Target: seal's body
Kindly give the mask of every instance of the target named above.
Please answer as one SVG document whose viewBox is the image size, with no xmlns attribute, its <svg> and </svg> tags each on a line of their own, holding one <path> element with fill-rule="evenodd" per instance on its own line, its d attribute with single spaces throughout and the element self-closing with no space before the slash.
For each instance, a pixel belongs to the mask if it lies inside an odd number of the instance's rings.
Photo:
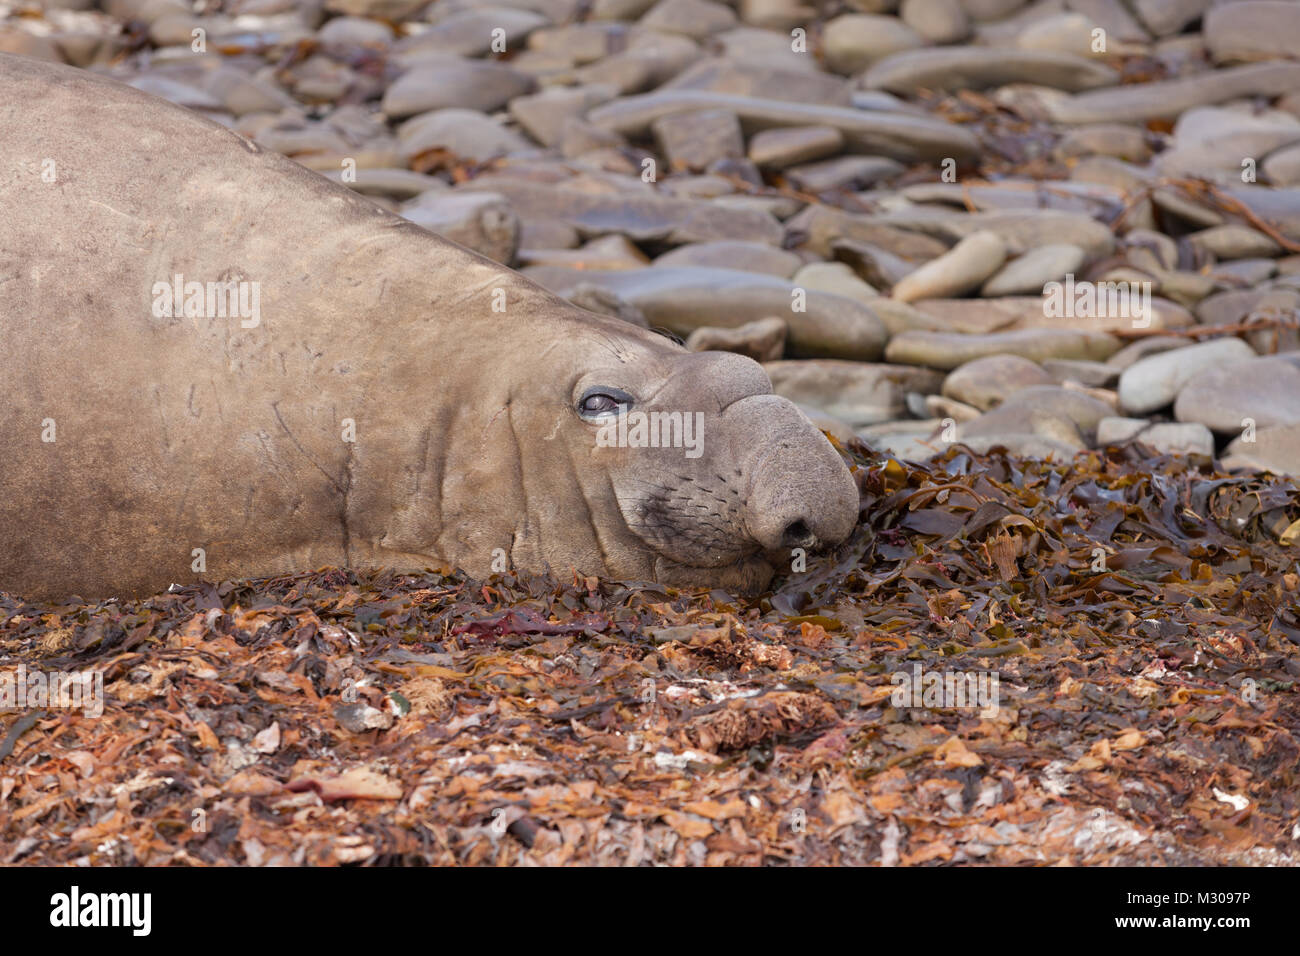
<svg viewBox="0 0 1300 956">
<path fill-rule="evenodd" d="M 718 353 L 691 354 L 655 334 L 577 309 L 509 270 L 418 228 L 354 193 L 180 107 L 82 71 L 0 54 L 0 588 L 31 597 L 130 595 L 197 578 L 232 579 L 336 565 L 414 569 L 446 563 L 480 575 L 507 565 L 753 590 L 771 577 L 769 558 L 785 549 L 835 543 L 848 535 L 858 514 L 855 484 L 833 448 L 746 358 Z M 697 450 L 601 444 L 610 422 L 631 411 L 690 413 L 702 429 Z"/>
</svg>

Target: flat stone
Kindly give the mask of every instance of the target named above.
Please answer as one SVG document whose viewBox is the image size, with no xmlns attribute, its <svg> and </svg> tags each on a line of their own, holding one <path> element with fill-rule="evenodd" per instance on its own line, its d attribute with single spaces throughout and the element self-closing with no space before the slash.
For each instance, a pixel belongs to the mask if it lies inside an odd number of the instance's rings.
<svg viewBox="0 0 1300 956">
<path fill-rule="evenodd" d="M 639 21 L 641 26 L 662 32 L 678 33 L 699 39 L 736 27 L 737 21 L 735 11 L 724 5 L 710 0 L 659 0 Z"/>
<path fill-rule="evenodd" d="M 959 43 L 968 38 L 971 31 L 970 17 L 959 0 L 901 0 L 900 15 L 903 22 L 929 43 L 939 45 Z"/>
<path fill-rule="evenodd" d="M 798 270 L 790 281 L 798 287 L 844 296 L 864 303 L 871 307 L 879 297 L 879 293 L 871 286 L 859 278 L 849 266 L 839 262 L 825 263 L 818 262 L 805 265 Z"/>
<path fill-rule="evenodd" d="M 786 320 L 776 317 L 769 317 L 748 322 L 735 328 L 726 329 L 711 327 L 700 327 L 691 332 L 685 342 L 685 347 L 692 351 L 720 350 L 742 354 L 761 362 L 772 362 L 780 359 L 784 353 L 788 330 Z"/>
<path fill-rule="evenodd" d="M 415 66 L 403 74 L 387 89 L 382 102 L 383 113 L 392 118 L 399 119 L 434 110 L 458 108 L 489 112 L 499 109 L 515 97 L 530 93 L 536 84 L 532 78 L 500 63 L 456 59 Z"/>
<path fill-rule="evenodd" d="M 407 162 L 430 150 L 446 150 L 460 158 L 480 162 L 510 153 L 529 149 L 530 145 L 526 139 L 479 112 L 461 109 L 445 109 L 419 115 L 403 123 L 397 130 L 400 155 Z"/>
<path fill-rule="evenodd" d="M 1007 354 L 994 354 L 968 362 L 951 371 L 943 381 L 942 394 L 983 411 L 996 407 L 1013 393 L 1027 387 L 1055 384 L 1052 376 L 1036 363 L 1019 355 Z"/>
<path fill-rule="evenodd" d="M 1214 438 L 1210 430 L 1203 425 L 1194 423 L 1159 423 L 1146 428 L 1136 436 L 1136 440 L 1162 454 L 1191 455 L 1213 458 L 1215 450 Z"/>
<path fill-rule="evenodd" d="M 1151 147 L 1143 130 L 1129 125 L 1106 123 L 1096 123 L 1070 130 L 1058 143 L 1053 154 L 1061 160 L 1097 155 L 1108 156 L 1135 163 L 1144 163 L 1150 159 Z"/>
<path fill-rule="evenodd" d="M 593 109 L 588 114 L 588 121 L 629 136 L 644 135 L 656 118 L 673 113 L 707 109 L 726 109 L 736 114 L 748 136 L 770 128 L 817 125 L 839 128 L 848 149 L 905 161 L 973 158 L 980 151 L 979 141 L 971 131 L 927 116 L 866 111 L 843 107 L 782 102 L 690 89 L 669 89 L 639 96 L 628 96 Z"/>
<path fill-rule="evenodd" d="M 1001 267 L 1006 257 L 1006 248 L 1001 238 L 992 232 L 982 231 L 971 234 L 962 240 L 948 252 L 922 266 L 899 281 L 891 291 L 891 297 L 905 303 L 920 299 L 961 295 L 977 288 Z"/>
<path fill-rule="evenodd" d="M 1203 29 L 1205 44 L 1216 64 L 1295 57 L 1297 39 L 1300 35 L 1300 4 L 1278 0 L 1241 0 L 1211 7 L 1206 14 Z"/>
<path fill-rule="evenodd" d="M 1278 255 L 1282 250 L 1281 245 L 1265 234 L 1250 227 L 1234 223 L 1211 227 L 1192 234 L 1187 237 L 1192 246 L 1221 260 Z"/>
<path fill-rule="evenodd" d="M 863 87 L 883 89 L 902 95 L 914 95 L 923 89 L 938 90 L 985 89 L 1017 83 L 1031 83 L 1060 90 L 1074 92 L 1116 85 L 1120 76 L 1113 68 L 1089 58 L 1052 51 L 1019 50 L 970 46 L 923 49 L 896 53 L 877 62 L 862 76 Z"/>
<path fill-rule="evenodd" d="M 987 280 L 981 289 L 980 295 L 987 297 L 1041 293 L 1048 282 L 1061 280 L 1067 273 L 1072 274 L 1081 268 L 1086 258 L 1084 251 L 1078 247 L 1070 244 L 1056 243 L 1030 250 L 1007 263 Z"/>
<path fill-rule="evenodd" d="M 1255 433 L 1253 441 L 1247 441 L 1245 436 L 1237 438 L 1226 448 L 1222 463 L 1225 468 L 1240 468 L 1245 467 L 1268 471 L 1282 475 L 1300 475 L 1300 425 L 1286 425 L 1262 429 Z"/>
<path fill-rule="evenodd" d="M 1121 370 L 1104 362 L 1060 359 L 1047 359 L 1042 362 L 1043 370 L 1059 384 L 1074 382 L 1086 387 L 1095 388 L 1109 387 L 1117 382 Z"/>
<path fill-rule="evenodd" d="M 720 160 L 745 156 L 745 145 L 739 122 L 734 114 L 725 110 L 701 110 L 668 114 L 652 122 L 651 129 L 661 152 L 666 158 L 671 168 L 677 170 L 693 169 L 701 170 Z"/>
<path fill-rule="evenodd" d="M 885 157 L 848 155 L 826 160 L 789 167 L 785 172 L 786 179 L 805 192 L 817 194 L 840 189 L 862 189 L 882 180 L 890 179 L 902 173 L 905 167 L 896 161 Z"/>
<path fill-rule="evenodd" d="M 1093 90 L 1044 101 L 1050 120 L 1065 124 L 1079 124 L 1109 122 L 1141 123 L 1159 119 L 1172 120 L 1188 109 L 1248 97 L 1274 97 L 1300 88 L 1300 63 L 1261 63 L 1204 72 L 1176 79 L 1126 85 L 1112 89 Z"/>
<path fill-rule="evenodd" d="M 1204 369 L 1181 389 L 1175 402 L 1174 413 L 1178 421 L 1199 423 L 1220 434 L 1241 433 L 1251 421 L 1256 428 L 1300 424 L 1300 369 L 1285 357 L 1260 357 Z"/>
<path fill-rule="evenodd" d="M 895 17 L 854 13 L 835 17 L 824 24 L 822 42 L 822 55 L 827 67 L 836 73 L 853 74 L 865 69 L 875 62 L 889 55 L 923 46 L 926 42 L 916 31 Z"/>
<path fill-rule="evenodd" d="M 1095 441 L 1097 447 L 1102 448 L 1111 445 L 1118 445 L 1128 441 L 1133 438 L 1150 424 L 1147 419 L 1116 416 L 1109 416 L 1100 420 L 1097 426 Z"/>
<path fill-rule="evenodd" d="M 1202 371 L 1213 367 L 1254 357 L 1255 353 L 1245 342 L 1235 338 L 1222 338 L 1208 341 L 1147 357 L 1134 363 L 1124 370 L 1120 377 L 1119 392 L 1121 406 L 1127 413 L 1139 415 L 1155 411 L 1172 403 L 1182 389 Z"/>
<path fill-rule="evenodd" d="M 617 232 L 636 242 L 663 242 L 671 245 L 719 240 L 761 241 L 774 246 L 779 245 L 783 230 L 775 218 L 765 212 L 739 208 L 728 208 L 712 202 L 678 198 L 646 191 L 628 192 L 594 192 L 572 186 L 530 182 L 502 174 L 487 174 L 472 180 L 471 187 L 493 190 L 507 196 L 521 217 L 557 219 L 569 223 L 584 236 L 592 237 Z"/>
<path fill-rule="evenodd" d="M 943 369 L 952 369 L 978 358 L 1004 353 L 1015 354 L 1037 362 L 1051 358 L 1073 358 L 1102 361 L 1119 349 L 1121 343 L 1115 337 L 1102 333 L 1049 329 L 1029 329 L 1015 331 L 970 335 L 924 331 L 907 331 L 894 336 L 888 343 L 886 358 L 891 363 L 914 364 Z"/>
<path fill-rule="evenodd" d="M 408 199 L 432 191 L 442 191 L 447 188 L 445 183 L 435 177 L 400 168 L 358 168 L 345 180 L 343 170 L 334 170 L 326 173 L 327 177 L 358 192 L 369 195 L 388 196 L 399 199 Z"/>
<path fill-rule="evenodd" d="M 788 279 L 802 266 L 803 261 L 798 255 L 776 247 L 757 242 L 735 241 L 718 241 L 685 244 L 661 255 L 651 263 L 656 267 L 693 267 L 716 268 L 762 273 Z"/>
<path fill-rule="evenodd" d="M 915 367 L 827 360 L 769 362 L 764 367 L 772 381 L 774 392 L 799 404 L 818 408 L 856 428 L 896 419 L 906 415 L 906 397 L 909 392 L 931 393 L 939 391 L 943 378 L 940 373 Z"/>
<path fill-rule="evenodd" d="M 651 327 L 661 327 L 684 337 L 698 327 L 734 328 L 756 319 L 774 316 L 784 319 L 788 326 L 787 352 L 793 358 L 839 358 L 871 362 L 880 356 L 888 335 L 885 325 L 868 307 L 845 297 L 805 290 L 801 297 L 793 284 L 773 276 L 719 269 L 662 267 L 628 271 L 595 273 L 551 268 L 529 269 L 525 273 L 560 296 L 583 280 L 603 286 L 643 311 Z M 804 311 L 794 311 L 801 304 Z"/>
<path fill-rule="evenodd" d="M 844 143 L 844 137 L 838 128 L 827 126 L 807 126 L 764 130 L 754 135 L 749 144 L 748 155 L 751 161 L 763 168 L 780 169 L 834 155 L 840 151 Z"/>
<path fill-rule="evenodd" d="M 1031 435 L 1051 440 L 1080 450 L 1091 445 L 1099 422 L 1113 413 L 1109 405 L 1080 392 L 1055 386 L 1032 386 L 1013 393 L 999 406 L 985 413 L 975 420 L 961 425 L 957 433 L 964 442 L 977 437 Z"/>
</svg>

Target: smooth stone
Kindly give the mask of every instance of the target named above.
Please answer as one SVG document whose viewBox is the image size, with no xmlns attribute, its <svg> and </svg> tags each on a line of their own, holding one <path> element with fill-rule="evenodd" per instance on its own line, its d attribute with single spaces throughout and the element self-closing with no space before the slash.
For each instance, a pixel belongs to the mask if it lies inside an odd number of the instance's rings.
<svg viewBox="0 0 1300 956">
<path fill-rule="evenodd" d="M 360 17 L 367 17 L 395 22 L 400 22 L 429 4 L 429 0 L 325 0 L 324 7 L 331 12 Z"/>
<path fill-rule="evenodd" d="M 1075 245 L 1057 243 L 1047 245 L 1028 251 L 1007 263 L 986 281 L 980 291 L 981 296 L 988 297 L 1041 293 L 1048 282 L 1060 280 L 1067 274 L 1073 274 L 1083 266 L 1086 258 L 1084 251 Z"/>
<path fill-rule="evenodd" d="M 1268 289 L 1236 289 L 1224 291 L 1206 298 L 1197 304 L 1196 315 L 1201 324 L 1211 326 L 1230 325 L 1244 321 L 1253 315 L 1284 315 L 1287 311 L 1300 308 L 1300 293 L 1293 289 L 1279 287 Z"/>
<path fill-rule="evenodd" d="M 799 404 L 818 408 L 856 428 L 900 418 L 906 414 L 906 397 L 909 392 L 934 393 L 942 385 L 942 374 L 915 367 L 828 360 L 772 362 L 764 366 L 772 382 L 774 392 Z"/>
<path fill-rule="evenodd" d="M 685 347 L 692 351 L 718 350 L 742 354 L 761 362 L 779 361 L 784 353 L 788 332 L 788 326 L 785 320 L 777 317 L 767 317 L 749 322 L 734 328 L 700 327 L 691 332 L 685 340 Z"/>
<path fill-rule="evenodd" d="M 339 16 L 328 21 L 317 31 L 316 39 L 327 48 L 370 47 L 385 49 L 392 44 L 394 37 L 393 29 L 387 24 L 368 18 L 348 16 Z"/>
<path fill-rule="evenodd" d="M 503 196 L 491 193 L 463 193 L 454 191 L 440 192 L 435 191 L 426 193 L 402 206 L 399 212 L 405 218 L 428 230 L 503 264 L 511 265 L 518 247 L 520 228 L 519 219 Z"/>
<path fill-rule="evenodd" d="M 978 358 L 1005 353 L 1015 354 L 1036 361 L 1052 358 L 1072 358 L 1103 361 L 1120 348 L 1121 343 L 1113 336 L 1101 333 L 1053 329 L 1027 329 L 1022 330 L 971 335 L 925 331 L 907 331 L 894 336 L 886 348 L 886 360 L 892 363 L 924 365 L 941 369 L 950 370 Z"/>
<path fill-rule="evenodd" d="M 924 46 L 925 41 L 915 30 L 895 17 L 866 14 L 845 14 L 827 21 L 823 26 L 822 49 L 823 60 L 831 71 L 844 74 L 855 74 L 865 69 L 878 60 L 901 51 L 911 50 Z"/>
<path fill-rule="evenodd" d="M 1186 237 L 1192 246 L 1219 259 L 1239 259 L 1255 257 L 1271 257 L 1281 253 L 1281 246 L 1264 233 L 1250 227 L 1234 223 L 1216 226 L 1194 233 Z"/>
<path fill-rule="evenodd" d="M 613 234 L 588 241 L 578 249 L 520 249 L 518 256 L 519 264 L 527 266 L 558 266 L 588 270 L 602 270 L 635 269 L 644 267 L 649 261 L 643 252 L 621 235 Z"/>
<path fill-rule="evenodd" d="M 972 19 L 979 21 L 996 21 L 1005 19 L 1025 5 L 1029 0 L 961 0 L 963 7 Z"/>
<path fill-rule="evenodd" d="M 1133 0 L 1134 12 L 1150 32 L 1159 38 L 1178 33 L 1187 25 L 1202 16 L 1210 5 L 1210 0 Z"/>
<path fill-rule="evenodd" d="M 445 109 L 419 115 L 406 121 L 397 130 L 399 148 L 402 159 L 408 163 L 430 150 L 446 150 L 456 157 L 477 162 L 482 162 L 503 155 L 528 149 L 532 146 L 525 138 L 479 112 L 461 109 Z"/>
<path fill-rule="evenodd" d="M 881 222 L 878 216 L 852 213 L 824 204 L 810 204 L 786 222 L 787 244 L 826 258 L 830 257 L 832 243 L 847 241 L 864 242 L 910 262 L 925 261 L 946 253 L 952 243 L 907 229 Z"/>
<path fill-rule="evenodd" d="M 1205 16 L 1203 31 L 1205 45 L 1215 63 L 1232 63 L 1291 57 L 1295 57 L 1300 36 L 1300 4 L 1278 0 L 1240 0 L 1211 7 Z"/>
<path fill-rule="evenodd" d="M 783 232 L 780 222 L 766 212 L 742 208 L 728 208 L 715 202 L 678 198 L 650 192 L 594 192 L 572 186 L 531 182 L 500 174 L 488 174 L 476 178 L 463 188 L 488 189 L 505 194 L 522 218 L 550 218 L 567 222 L 585 236 L 592 237 L 617 232 L 636 242 L 663 242 L 671 245 L 719 240 L 761 241 L 778 246 Z"/>
<path fill-rule="evenodd" d="M 1263 284 L 1277 273 L 1276 263 L 1272 259 L 1262 258 L 1246 258 L 1219 262 L 1210 267 L 1207 276 L 1220 286 L 1236 287 L 1240 286 L 1255 287 Z"/>
<path fill-rule="evenodd" d="M 991 434 L 962 436 L 959 440 L 977 454 L 987 455 L 999 447 L 1005 448 L 1008 454 L 1016 457 L 1038 460 L 1068 461 L 1088 447 L 1068 432 L 1068 422 L 1055 425 L 1042 425 L 1049 434 L 995 432 Z M 1061 437 L 1053 437 L 1059 433 Z"/>
<path fill-rule="evenodd" d="M 818 262 L 805 265 L 796 272 L 790 281 L 798 287 L 844 296 L 872 307 L 879 296 L 878 291 L 865 282 L 847 265 L 837 262 Z"/>
<path fill-rule="evenodd" d="M 1050 243 L 1067 243 L 1081 247 L 1091 262 L 1111 255 L 1115 245 L 1114 235 L 1108 227 L 1086 214 L 1046 209 L 1023 209 L 956 214 L 949 210 L 917 207 L 865 217 L 871 222 L 929 235 L 953 244 L 977 231 L 986 230 L 1001 236 L 1009 255 L 1018 255 Z M 846 231 L 842 234 L 849 238 L 873 239 Z"/>
<path fill-rule="evenodd" d="M 1151 158 L 1151 147 L 1143 130 L 1129 125 L 1105 123 L 1098 123 L 1072 129 L 1059 141 L 1054 150 L 1054 155 L 1062 160 L 1095 155 L 1108 156 L 1135 163 L 1145 163 Z"/>
<path fill-rule="evenodd" d="M 851 266 L 857 274 L 874 287 L 890 288 L 918 267 L 917 263 L 906 260 L 872 244 L 851 239 L 837 239 L 832 241 L 831 252 L 835 259 Z"/>
<path fill-rule="evenodd" d="M 785 177 L 798 188 L 805 192 L 817 194 L 840 189 L 862 189 L 879 181 L 893 178 L 903 172 L 905 167 L 897 161 L 883 157 L 849 155 L 791 167 L 785 170 Z"/>
<path fill-rule="evenodd" d="M 1274 151 L 1265 158 L 1260 168 L 1268 182 L 1275 186 L 1289 186 L 1300 185 L 1300 143 Z"/>
<path fill-rule="evenodd" d="M 650 265 L 657 267 L 692 267 L 717 268 L 762 273 L 789 280 L 804 262 L 798 255 L 763 243 L 740 241 L 717 241 L 682 245 L 659 256 Z"/>
<path fill-rule="evenodd" d="M 845 107 L 852 105 L 850 85 L 844 78 L 817 71 L 781 69 L 769 63 L 739 61 L 724 57 L 704 57 L 664 84 L 659 90 L 683 90 L 739 96 L 761 100 Z"/>
<path fill-rule="evenodd" d="M 922 266 L 899 281 L 891 290 L 891 297 L 902 302 L 911 302 L 919 299 L 958 296 L 977 288 L 1001 267 L 1006 258 L 1006 246 L 1000 237 L 988 230 L 974 233 L 963 239 L 948 252 Z"/>
<path fill-rule="evenodd" d="M 1213 458 L 1215 451 L 1214 437 L 1210 430 L 1200 423 L 1159 423 L 1146 428 L 1136 436 L 1136 441 L 1147 446 L 1162 454 L 1181 455 L 1196 455 Z"/>
<path fill-rule="evenodd" d="M 997 406 L 1013 393 L 1027 387 L 1055 384 L 1054 379 L 1038 364 L 1019 355 L 1007 354 L 994 354 L 968 362 L 951 371 L 943 381 L 942 394 L 983 411 Z"/>
<path fill-rule="evenodd" d="M 921 396 L 917 393 L 909 393 L 909 401 L 914 398 L 921 398 L 918 411 L 921 418 L 929 418 L 950 419 L 954 422 L 960 423 L 974 420 L 980 416 L 982 410 L 940 395 L 929 395 Z"/>
<path fill-rule="evenodd" d="M 1140 338 L 1125 346 L 1106 360 L 1106 364 L 1121 372 L 1136 362 L 1146 357 L 1185 347 L 1188 343 L 1188 339 L 1177 336 L 1148 336 Z"/>
<path fill-rule="evenodd" d="M 1212 340 L 1147 357 L 1135 362 L 1122 372 L 1119 384 L 1120 404 L 1127 413 L 1140 415 L 1155 411 L 1172 403 L 1184 386 L 1205 369 L 1254 357 L 1256 353 L 1244 341 L 1234 338 Z"/>
<path fill-rule="evenodd" d="M 1136 328 L 1151 330 L 1182 328 L 1196 324 L 1192 314 L 1180 305 L 1157 297 L 1150 299 L 1150 314 L 1140 318 L 1148 324 L 1144 326 L 1136 322 L 1141 308 L 1140 301 L 1129 308 L 1124 308 L 1124 302 L 1112 315 L 1109 306 L 1099 314 L 1080 316 L 1063 316 L 1056 314 L 1051 298 L 1040 294 L 1036 296 L 1008 296 L 992 299 L 927 299 L 916 302 L 916 307 L 942 320 L 956 331 L 979 332 L 1067 328 L 1074 331 L 1101 332 L 1124 331 Z"/>
<path fill-rule="evenodd" d="M 1111 89 L 1094 90 L 1045 100 L 1048 118 L 1058 123 L 1073 125 L 1108 122 L 1140 123 L 1160 119 L 1172 120 L 1188 109 L 1245 97 L 1274 97 L 1300 88 L 1300 63 L 1259 63 L 1206 72 L 1176 79 L 1126 85 Z"/>
<path fill-rule="evenodd" d="M 408 199 L 432 191 L 441 191 L 447 188 L 446 184 L 435 177 L 400 168 L 358 168 L 345 180 L 343 170 L 332 170 L 325 174 L 328 178 L 347 186 L 357 192 L 369 195 L 387 196 L 399 199 Z"/>
<path fill-rule="evenodd" d="M 1147 419 L 1118 416 L 1109 416 L 1102 419 L 1097 425 L 1095 442 L 1097 447 L 1102 448 L 1111 445 L 1118 445 L 1128 441 L 1150 425 Z"/>
<path fill-rule="evenodd" d="M 838 128 L 827 126 L 807 126 L 764 130 L 754 135 L 749 142 L 748 153 L 750 160 L 760 167 L 771 169 L 779 169 L 824 158 L 838 153 L 843 147 L 844 137 Z"/>
<path fill-rule="evenodd" d="M 1174 414 L 1179 421 L 1199 423 L 1218 433 L 1230 434 L 1243 432 L 1247 418 L 1258 428 L 1300 424 L 1300 367 L 1282 357 L 1261 357 L 1205 369 L 1180 390 L 1174 405 Z"/>
<path fill-rule="evenodd" d="M 640 26 L 662 32 L 678 33 L 698 39 L 703 39 L 713 34 L 733 28 L 738 24 L 736 14 L 731 8 L 711 0 L 659 0 L 639 21 Z"/>
<path fill-rule="evenodd" d="M 1094 388 L 1109 387 L 1117 382 L 1120 370 L 1104 362 L 1060 359 L 1046 359 L 1042 364 L 1043 370 L 1059 384 L 1074 382 L 1086 387 Z"/>
<path fill-rule="evenodd" d="M 739 121 L 733 113 L 725 110 L 702 110 L 669 114 L 661 117 L 650 125 L 660 152 L 673 170 L 703 169 L 720 160 L 745 156 L 745 145 Z"/>
<path fill-rule="evenodd" d="M 1237 438 L 1226 448 L 1222 463 L 1225 468 L 1251 468 L 1268 471 L 1282 475 L 1300 475 L 1300 424 L 1258 429 L 1254 436 L 1254 441 L 1247 441 L 1245 436 Z"/>
<path fill-rule="evenodd" d="M 970 17 L 959 0 L 902 0 L 900 7 L 900 16 L 903 22 L 930 44 L 941 45 L 958 43 L 967 39 L 971 31 Z"/>
<path fill-rule="evenodd" d="M 535 84 L 532 78 L 499 63 L 464 60 L 457 62 L 438 62 L 416 66 L 404 73 L 387 89 L 382 102 L 382 111 L 391 118 L 400 119 L 438 109 L 458 108 L 488 113 L 500 108 L 514 98 L 532 92 Z"/>
<path fill-rule="evenodd" d="M 478 9 L 463 9 L 448 13 L 420 33 L 403 38 L 393 48 L 398 62 L 409 64 L 436 54 L 452 54 L 468 57 L 481 57 L 490 53 L 499 34 L 494 34 L 494 30 L 503 31 L 506 50 L 516 53 L 511 66 L 517 65 L 521 58 L 518 54 L 532 32 L 548 25 L 548 18 L 538 12 L 505 5 L 485 5 Z M 445 5 L 440 3 L 434 11 Z"/>
<path fill-rule="evenodd" d="M 735 112 L 748 136 L 769 128 L 821 125 L 839 128 L 848 149 L 907 161 L 973 158 L 980 150 L 978 139 L 971 131 L 928 116 L 864 111 L 845 107 L 793 103 L 688 89 L 669 89 L 639 96 L 628 96 L 593 109 L 588 114 L 588 121 L 629 136 L 644 135 L 656 118 L 673 113 L 714 108 Z"/>
<path fill-rule="evenodd" d="M 1109 405 L 1081 392 L 1050 385 L 1028 387 L 1011 394 L 1002 404 L 958 428 L 958 434 L 962 441 L 977 437 L 1032 435 L 1058 442 L 1080 450 L 1091 444 L 1099 422 L 1114 413 Z"/>
<path fill-rule="evenodd" d="M 1074 56 L 1060 52 L 978 47 L 971 46 L 924 49 L 896 53 L 877 62 L 862 75 L 861 82 L 864 87 L 883 89 L 902 95 L 913 95 L 924 89 L 944 91 L 965 89 L 978 90 L 1018 83 L 1031 83 L 1064 91 L 1075 92 L 1116 85 L 1119 80 L 1119 73 L 1111 67 L 1082 56 Z"/>
<path fill-rule="evenodd" d="M 793 358 L 840 358 L 870 362 L 880 357 L 888 335 L 885 325 L 868 307 L 845 297 L 807 290 L 799 297 L 793 284 L 773 276 L 719 269 L 662 267 L 628 271 L 585 274 L 577 270 L 542 268 L 526 270 L 526 274 L 564 298 L 567 289 L 584 280 L 601 285 L 642 310 L 650 324 L 683 336 L 702 326 L 734 328 L 755 319 L 773 316 L 783 318 L 788 324 L 788 354 Z M 804 311 L 795 311 L 796 304 L 803 304 Z"/>
<path fill-rule="evenodd" d="M 556 146 L 559 142 L 567 119 L 579 118 L 589 109 L 613 98 L 616 92 L 612 87 L 584 86 L 578 87 L 548 88 L 535 94 L 517 96 L 511 99 L 508 106 L 511 117 L 535 140 L 545 146 Z"/>
</svg>

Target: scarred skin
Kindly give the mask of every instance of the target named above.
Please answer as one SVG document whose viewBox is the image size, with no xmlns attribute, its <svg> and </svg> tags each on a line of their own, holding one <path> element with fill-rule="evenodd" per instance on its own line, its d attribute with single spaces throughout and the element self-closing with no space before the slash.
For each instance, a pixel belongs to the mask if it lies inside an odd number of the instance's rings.
<svg viewBox="0 0 1300 956">
<path fill-rule="evenodd" d="M 448 563 L 484 575 L 504 556 L 511 566 L 755 591 L 794 548 L 833 545 L 849 535 L 859 510 L 855 482 L 830 444 L 791 403 L 776 397 L 757 363 L 725 353 L 689 353 L 659 335 L 575 308 L 504 267 L 422 230 L 365 199 L 182 108 L 82 71 L 0 54 L 0 572 L 0 589 L 35 598 L 127 596 L 157 592 L 173 582 L 246 578 L 333 565 L 411 570 Z M 693 460 L 677 449 L 597 447 L 597 425 L 579 415 L 578 404 L 591 386 L 610 386 L 635 397 L 634 410 L 703 412 L 703 454 Z M 260 324 L 247 329 L 238 317 L 155 316 L 155 284 L 178 275 L 201 282 L 234 279 L 260 284 Z M 199 547 L 207 568 L 192 570 Z"/>
</svg>

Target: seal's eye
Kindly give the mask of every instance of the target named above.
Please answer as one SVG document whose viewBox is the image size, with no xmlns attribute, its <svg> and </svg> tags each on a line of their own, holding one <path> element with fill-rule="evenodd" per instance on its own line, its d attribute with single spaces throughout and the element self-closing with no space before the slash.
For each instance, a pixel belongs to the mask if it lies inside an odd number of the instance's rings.
<svg viewBox="0 0 1300 956">
<path fill-rule="evenodd" d="M 634 401 L 631 395 L 619 389 L 607 386 L 595 386 L 585 391 L 578 403 L 578 411 L 581 417 L 589 421 L 594 421 L 616 416 L 631 407 Z"/>
</svg>

